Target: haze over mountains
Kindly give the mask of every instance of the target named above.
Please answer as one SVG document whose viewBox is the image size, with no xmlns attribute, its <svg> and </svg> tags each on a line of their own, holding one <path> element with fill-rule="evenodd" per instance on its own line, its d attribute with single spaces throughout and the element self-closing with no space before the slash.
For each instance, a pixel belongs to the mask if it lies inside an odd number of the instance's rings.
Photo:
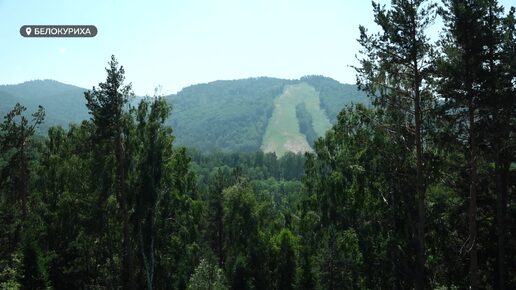
<svg viewBox="0 0 516 290">
<path fill-rule="evenodd" d="M 264 77 L 233 80 L 217 81 L 189 86 L 177 93 L 166 97 L 173 107 L 172 117 L 166 122 L 173 127 L 176 144 L 196 148 L 202 151 L 229 151 L 249 152 L 261 149 L 266 152 L 276 152 L 279 156 L 288 151 L 299 152 L 310 151 L 314 140 L 336 122 L 337 115 L 344 106 L 351 103 L 368 102 L 364 93 L 357 90 L 355 85 L 342 84 L 330 78 L 319 76 L 308 76 L 297 80 L 290 80 Z M 46 114 L 45 122 L 40 129 L 40 133 L 45 133 L 49 127 L 59 125 L 66 127 L 71 123 L 79 123 L 89 117 L 83 92 L 87 89 L 50 80 L 34 80 L 15 85 L 0 85 L 0 115 L 4 116 L 17 102 L 28 108 L 27 113 L 33 113 L 39 104 L 45 108 Z M 138 102 L 139 96 L 133 100 L 134 105 Z"/>
</svg>

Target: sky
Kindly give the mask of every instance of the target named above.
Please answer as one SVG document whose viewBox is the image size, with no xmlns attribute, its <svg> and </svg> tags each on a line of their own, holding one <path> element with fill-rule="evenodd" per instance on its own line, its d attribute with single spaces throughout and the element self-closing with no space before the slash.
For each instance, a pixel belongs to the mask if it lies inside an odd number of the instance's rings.
<svg viewBox="0 0 516 290">
<path fill-rule="evenodd" d="M 125 68 L 127 81 L 132 83 L 136 95 L 152 95 L 156 87 L 161 87 L 161 94 L 174 93 L 189 85 L 224 79 L 236 79 L 264 76 L 293 79 L 306 75 L 318 74 L 333 78 L 343 83 L 355 83 L 355 72 L 350 66 L 356 64 L 356 55 L 360 48 L 356 40 L 359 34 L 358 26 L 362 25 L 374 31 L 376 27 L 373 21 L 371 2 L 367 0 L 175 0 L 164 1 L 80 0 L 68 1 L 46 0 L 0 0 L 0 84 L 15 84 L 34 79 L 53 79 L 61 82 L 89 88 L 105 80 L 105 68 L 112 53 Z M 99 31 L 94 38 L 24 38 L 18 33 L 22 25 L 53 25 L 95 25 Z M 507 7 L 510 1 L 500 1 Z"/>
</svg>

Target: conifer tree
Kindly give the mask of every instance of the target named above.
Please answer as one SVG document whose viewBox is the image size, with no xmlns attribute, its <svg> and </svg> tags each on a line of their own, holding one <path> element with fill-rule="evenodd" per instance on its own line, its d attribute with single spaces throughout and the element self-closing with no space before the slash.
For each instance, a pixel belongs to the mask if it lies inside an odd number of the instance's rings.
<svg viewBox="0 0 516 290">
<path fill-rule="evenodd" d="M 99 84 L 99 88 L 93 87 L 92 90 L 85 92 L 85 96 L 92 120 L 96 130 L 94 138 L 99 141 L 106 142 L 110 151 L 114 153 L 116 162 L 116 178 L 115 182 L 116 194 L 116 198 L 120 207 L 123 231 L 122 278 L 122 284 L 125 289 L 134 289 L 135 285 L 134 280 L 135 275 L 134 268 L 134 248 L 132 240 L 132 230 L 130 222 L 130 212 L 131 208 L 127 186 L 127 165 L 126 146 L 127 136 L 124 130 L 124 124 L 127 118 L 127 108 L 125 107 L 128 102 L 130 97 L 133 96 L 131 85 L 124 85 L 125 73 L 123 66 L 119 66 L 118 62 L 113 55 L 106 69 L 107 75 L 106 81 Z"/>
<path fill-rule="evenodd" d="M 428 110 L 433 101 L 428 81 L 431 62 L 432 47 L 426 33 L 427 28 L 431 25 L 435 17 L 435 4 L 425 0 L 393 0 L 389 10 L 377 3 L 373 2 L 375 21 L 382 29 L 378 34 L 369 34 L 364 26 L 360 26 L 360 35 L 359 42 L 363 48 L 361 52 L 363 56 L 360 60 L 360 67 L 356 68 L 358 85 L 374 98 L 374 105 L 382 109 L 387 117 L 386 122 L 390 132 L 397 136 L 400 154 L 404 156 L 415 156 L 413 163 L 415 170 L 414 182 L 409 178 L 408 182 L 414 185 L 410 187 L 413 191 L 417 216 L 408 218 L 414 221 L 415 257 L 415 288 L 420 290 L 425 288 L 426 283 L 425 272 L 425 195 L 427 179 L 425 174 L 424 147 L 426 136 L 425 122 L 428 122 Z M 400 167 L 399 179 L 405 179 L 403 171 Z"/>
</svg>

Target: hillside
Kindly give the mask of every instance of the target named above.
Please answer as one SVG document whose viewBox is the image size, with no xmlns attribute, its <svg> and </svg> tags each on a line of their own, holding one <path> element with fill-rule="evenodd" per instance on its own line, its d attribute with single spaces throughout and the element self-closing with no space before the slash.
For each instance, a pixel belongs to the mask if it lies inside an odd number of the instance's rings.
<svg viewBox="0 0 516 290">
<path fill-rule="evenodd" d="M 169 123 L 173 128 L 179 144 L 191 146 L 203 151 L 212 151 L 216 150 L 249 152 L 259 149 L 269 119 L 272 114 L 274 99 L 281 94 L 285 85 L 292 83 L 292 81 L 264 77 L 239 80 L 219 81 L 187 87 L 175 95 L 166 97 L 173 107 L 172 117 Z"/>
<path fill-rule="evenodd" d="M 71 123 L 77 123 L 89 118 L 85 103 L 84 92 L 86 89 L 71 85 L 65 84 L 51 80 L 34 80 L 15 85 L 0 85 L 0 114 L 2 117 L 18 102 L 26 107 L 29 114 L 37 110 L 38 105 L 44 106 L 46 112 L 45 121 L 40 128 L 40 132 L 46 132 L 49 127 L 57 125 L 66 126 Z"/>
<path fill-rule="evenodd" d="M 356 85 L 347 84 L 343 84 L 333 79 L 322 76 L 305 76 L 299 80 L 308 84 L 314 88 L 319 94 L 321 102 L 320 107 L 324 109 L 331 123 L 335 124 L 337 120 L 337 116 L 344 106 L 351 103 L 359 103 L 368 102 L 365 93 L 358 90 Z"/>
<path fill-rule="evenodd" d="M 355 85 L 342 84 L 330 78 L 319 76 L 308 76 L 297 80 L 288 80 L 262 77 L 239 80 L 219 81 L 187 87 L 178 93 L 167 97 L 173 108 L 173 114 L 169 123 L 174 128 L 177 143 L 197 148 L 202 151 L 229 151 L 251 152 L 259 149 L 276 152 L 281 156 L 285 151 L 285 142 L 287 147 L 302 149 L 293 151 L 303 152 L 309 150 L 315 137 L 306 138 L 307 130 L 314 129 L 315 135 L 319 136 L 334 123 L 339 112 L 347 104 L 367 101 L 365 94 L 357 90 Z M 300 120 L 296 105 L 303 105 L 307 114 Z M 273 114 L 282 103 L 290 108 L 286 111 L 277 111 L 277 115 Z M 293 89 L 292 94 L 284 95 L 288 87 Z M 277 130 L 283 130 L 286 136 L 282 137 Z M 306 126 L 308 121 L 313 128 Z M 270 125 L 276 123 L 279 127 Z"/>
<path fill-rule="evenodd" d="M 267 152 L 274 152 L 281 156 L 287 151 L 304 152 L 310 150 L 314 140 L 321 135 L 335 122 L 337 114 L 348 103 L 366 101 L 365 95 L 357 90 L 356 86 L 342 84 L 332 79 L 320 76 L 308 76 L 298 80 L 289 80 L 265 77 L 236 80 L 226 80 L 194 85 L 185 88 L 176 94 L 166 96 L 167 101 L 173 106 L 173 113 L 167 124 L 173 127 L 177 144 L 196 148 L 202 151 L 249 152 L 261 149 Z M 46 119 L 38 132 L 45 134 L 49 127 L 59 125 L 65 127 L 72 123 L 77 123 L 89 118 L 83 93 L 86 89 L 50 80 L 35 80 L 16 85 L 0 85 L 0 115 L 3 116 L 18 102 L 27 107 L 29 113 L 34 112 L 39 104 L 46 109 Z M 134 98 L 133 103 L 137 102 L 138 98 Z"/>
</svg>

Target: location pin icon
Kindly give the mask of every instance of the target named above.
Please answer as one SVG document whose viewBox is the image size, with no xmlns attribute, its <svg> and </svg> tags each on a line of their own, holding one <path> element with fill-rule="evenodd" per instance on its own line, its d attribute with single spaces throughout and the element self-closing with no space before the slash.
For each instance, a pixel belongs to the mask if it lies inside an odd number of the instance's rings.
<svg viewBox="0 0 516 290">
<path fill-rule="evenodd" d="M 29 36 L 30 35 L 32 30 L 30 29 L 32 28 L 28 27 L 25 29 L 27 35 Z"/>
</svg>

